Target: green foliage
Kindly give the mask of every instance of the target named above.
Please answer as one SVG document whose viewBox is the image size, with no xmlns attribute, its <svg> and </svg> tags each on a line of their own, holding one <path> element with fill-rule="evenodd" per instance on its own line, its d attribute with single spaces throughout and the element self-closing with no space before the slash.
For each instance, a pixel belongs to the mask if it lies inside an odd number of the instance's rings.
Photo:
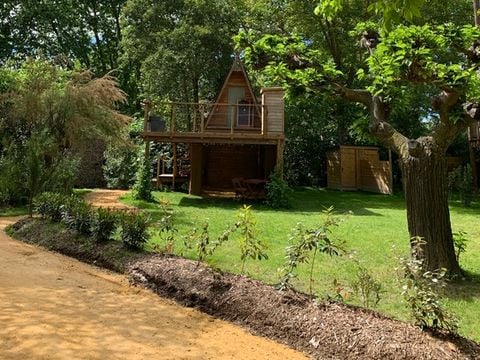
<svg viewBox="0 0 480 360">
<path fill-rule="evenodd" d="M 242 265 L 241 269 L 241 273 L 244 274 L 245 264 L 247 259 L 256 260 L 268 259 L 268 256 L 265 251 L 267 246 L 260 240 L 257 235 L 256 221 L 251 210 L 251 206 L 244 205 L 237 214 L 237 221 L 235 225 L 239 232 L 239 249 L 240 247 Z"/>
<path fill-rule="evenodd" d="M 72 195 L 72 196 L 67 197 L 61 207 L 62 215 L 62 221 L 67 227 L 80 233 L 87 236 L 91 235 L 91 227 L 94 214 L 92 206 L 82 199 L 76 196 Z"/>
<path fill-rule="evenodd" d="M 197 261 L 203 261 L 209 256 L 213 255 L 215 252 L 221 245 L 229 240 L 231 234 L 235 232 L 237 228 L 236 226 L 231 226 L 224 230 L 220 236 L 216 239 L 212 241 L 210 238 L 209 230 L 208 229 L 209 225 L 206 221 L 202 226 L 200 230 L 197 228 L 193 228 L 187 235 L 184 239 L 184 243 L 186 248 L 190 249 L 195 248 Z"/>
<path fill-rule="evenodd" d="M 300 222 L 291 232 L 289 238 L 291 244 L 285 250 L 286 253 L 284 266 L 280 271 L 281 276 L 279 286 L 280 289 L 292 288 L 291 280 L 297 277 L 296 270 L 300 264 L 306 264 L 310 262 L 309 281 L 309 286 L 310 294 L 313 295 L 314 275 L 314 269 L 317 253 L 325 253 L 331 256 L 337 256 L 343 251 L 341 244 L 337 244 L 332 237 L 332 228 L 338 226 L 340 219 L 333 214 L 333 206 L 323 211 L 325 218 L 322 224 L 317 228 L 306 229 Z"/>
<path fill-rule="evenodd" d="M 377 306 L 381 299 L 382 288 L 382 284 L 375 278 L 367 268 L 357 263 L 357 271 L 354 280 L 351 285 L 354 292 L 361 300 L 364 307 L 369 308 L 372 306 Z"/>
<path fill-rule="evenodd" d="M 284 180 L 277 169 L 269 176 L 269 181 L 266 186 L 267 193 L 267 197 L 266 201 L 267 205 L 271 207 L 276 209 L 281 208 L 289 208 L 291 205 L 289 199 L 290 193 L 291 195 L 291 190 L 285 180 Z"/>
<path fill-rule="evenodd" d="M 150 202 L 153 201 L 152 190 L 152 168 L 149 159 L 144 157 L 141 165 L 138 170 L 135 184 L 133 190 L 134 198 L 138 200 L 142 200 Z"/>
<path fill-rule="evenodd" d="M 45 192 L 37 196 L 36 196 L 33 203 L 35 212 L 43 218 L 49 219 L 54 222 L 60 222 L 62 218 L 62 214 L 63 206 L 67 200 L 66 196 L 59 193 Z"/>
<path fill-rule="evenodd" d="M 115 231 L 119 222 L 119 215 L 117 211 L 109 209 L 99 208 L 92 214 L 91 225 L 91 235 L 95 241 L 100 242 L 105 242 L 109 240 Z"/>
<path fill-rule="evenodd" d="M 116 138 L 127 118 L 112 109 L 125 100 L 125 95 L 117 86 L 116 82 L 109 76 L 95 80 L 90 72 L 69 71 L 40 60 L 28 60 L 18 65 L 5 65 L 0 76 L 8 73 L 12 81 L 5 82 L 4 86 L 10 86 L 0 95 L 0 197 L 4 202 L 17 203 L 28 202 L 31 209 L 32 199 L 43 191 L 71 192 L 79 161 L 72 152 L 73 144 L 100 138 L 105 140 Z"/>
<path fill-rule="evenodd" d="M 459 263 L 460 255 L 466 251 L 467 245 L 469 241 L 470 241 L 468 237 L 466 237 L 467 233 L 463 231 L 453 232 L 453 241 L 455 249 L 455 253 L 457 261 Z"/>
<path fill-rule="evenodd" d="M 469 164 L 465 166 L 460 166 L 455 169 L 448 174 L 448 179 L 447 179 L 450 196 L 454 193 L 458 193 L 462 202 L 464 207 L 470 207 L 472 202 L 474 189 L 473 188 L 473 177 L 471 168 Z"/>
<path fill-rule="evenodd" d="M 416 325 L 422 328 L 439 329 L 443 329 L 455 333 L 458 327 L 457 320 L 452 314 L 447 311 L 441 301 L 439 290 L 445 286 L 445 279 L 446 269 L 440 269 L 433 271 L 424 271 L 423 266 L 424 261 L 420 255 L 422 251 L 422 246 L 426 243 L 420 238 L 412 239 L 412 256 L 407 258 L 401 258 L 400 262 L 402 273 L 400 278 L 402 285 L 402 294 Z"/>
<path fill-rule="evenodd" d="M 120 232 L 121 239 L 125 246 L 135 249 L 141 249 L 145 243 L 149 240 L 150 236 L 148 229 L 151 220 L 149 215 L 145 213 L 139 213 L 127 212 L 122 215 L 120 219 L 121 227 L 121 234 Z"/>
<path fill-rule="evenodd" d="M 103 174 L 107 184 L 107 187 L 117 189 L 129 189 L 135 182 L 135 176 L 138 171 L 137 151 L 134 146 L 123 145 L 110 145 L 104 153 L 105 161 L 103 168 Z"/>
</svg>

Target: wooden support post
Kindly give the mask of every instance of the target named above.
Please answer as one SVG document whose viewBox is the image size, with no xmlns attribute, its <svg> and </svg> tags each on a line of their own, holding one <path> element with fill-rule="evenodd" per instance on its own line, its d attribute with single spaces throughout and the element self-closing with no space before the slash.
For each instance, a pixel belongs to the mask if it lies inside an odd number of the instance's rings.
<svg viewBox="0 0 480 360">
<path fill-rule="evenodd" d="M 151 105 L 149 101 L 147 100 L 145 100 L 144 103 L 144 132 L 146 132 L 149 130 L 147 125 L 148 123 L 148 119 Z"/>
<path fill-rule="evenodd" d="M 176 125 L 176 104 L 172 103 L 171 106 L 172 106 L 171 111 L 171 116 L 170 131 L 172 134 L 172 136 L 175 131 Z"/>
<path fill-rule="evenodd" d="M 176 181 L 177 173 L 177 143 L 174 143 L 172 144 L 173 148 L 173 170 L 172 185 L 172 189 L 175 190 Z"/>
<path fill-rule="evenodd" d="M 161 166 L 160 164 L 161 160 L 161 156 L 159 153 L 157 156 L 157 177 L 156 186 L 157 190 L 159 189 L 160 181 L 160 180 L 161 170 L 160 172 Z"/>
<path fill-rule="evenodd" d="M 230 132 L 233 136 L 234 130 L 234 125 L 236 118 L 238 115 L 237 110 L 238 112 L 238 110 L 237 106 L 231 105 L 227 105 L 233 107 L 233 109 L 232 113 L 234 114 L 233 118 L 229 119 L 231 120 L 230 127 Z M 227 112 L 228 114 L 228 111 Z"/>
<path fill-rule="evenodd" d="M 204 132 L 205 122 L 204 112 L 203 105 L 200 105 L 200 116 L 201 120 L 200 131 L 202 133 Z"/>
<path fill-rule="evenodd" d="M 284 159 L 284 140 L 278 140 L 277 143 L 277 149 L 276 164 L 276 168 L 281 178 L 283 178 L 284 168 L 284 163 L 283 165 Z"/>
<path fill-rule="evenodd" d="M 203 144 L 190 144 L 190 166 L 191 164 L 190 173 L 189 193 L 192 195 L 201 195 L 202 183 L 202 178 L 203 156 Z"/>
</svg>

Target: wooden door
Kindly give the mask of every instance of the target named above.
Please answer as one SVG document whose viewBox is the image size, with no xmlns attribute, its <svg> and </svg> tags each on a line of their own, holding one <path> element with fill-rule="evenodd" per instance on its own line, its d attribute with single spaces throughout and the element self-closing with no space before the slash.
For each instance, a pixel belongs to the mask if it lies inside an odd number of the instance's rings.
<svg viewBox="0 0 480 360">
<path fill-rule="evenodd" d="M 341 152 L 341 181 L 343 190 L 357 190 L 357 168 L 356 153 L 355 149 L 351 148 L 344 148 L 340 150 Z"/>
<path fill-rule="evenodd" d="M 229 127 L 233 124 L 235 125 L 236 121 L 237 107 L 237 103 L 245 97 L 245 88 L 243 87 L 230 87 L 228 90 L 228 96 L 227 100 L 229 105 L 228 106 L 227 126 Z"/>
</svg>

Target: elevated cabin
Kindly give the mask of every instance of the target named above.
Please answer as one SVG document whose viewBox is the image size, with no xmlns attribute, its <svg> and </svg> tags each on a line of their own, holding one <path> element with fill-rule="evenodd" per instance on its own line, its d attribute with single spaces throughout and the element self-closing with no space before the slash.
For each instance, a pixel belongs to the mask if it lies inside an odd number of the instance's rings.
<svg viewBox="0 0 480 360">
<path fill-rule="evenodd" d="M 480 121 L 475 121 L 468 127 L 468 135 L 470 150 L 469 148 L 470 158 L 470 163 L 472 171 L 473 178 L 474 188 L 478 189 L 479 185 L 480 173 L 480 160 L 479 156 L 480 144 Z"/>
<path fill-rule="evenodd" d="M 281 170 L 283 166 L 283 152 L 285 139 L 284 130 L 284 90 L 278 87 L 260 89 L 260 98 L 256 97 L 241 61 L 237 56 L 214 103 L 201 102 L 197 103 L 168 102 L 162 103 L 146 102 L 144 128 L 142 135 L 148 152 L 150 142 L 172 143 L 172 170 L 167 174 L 159 160 L 156 178 L 157 184 L 170 182 L 174 184 L 183 181 L 189 181 L 189 193 L 197 195 L 210 191 L 233 191 L 232 180 L 237 178 L 266 180 L 276 166 Z M 185 166 L 179 171 L 178 143 L 186 146 L 189 165 L 189 171 L 185 171 Z"/>
<path fill-rule="evenodd" d="M 392 171 L 391 156 L 389 161 L 381 161 L 379 155 L 379 148 L 375 147 L 351 146 L 340 146 L 339 149 L 334 150 L 327 153 L 327 183 L 328 188 L 350 191 L 362 190 L 367 191 L 385 194 L 392 194 Z"/>
</svg>

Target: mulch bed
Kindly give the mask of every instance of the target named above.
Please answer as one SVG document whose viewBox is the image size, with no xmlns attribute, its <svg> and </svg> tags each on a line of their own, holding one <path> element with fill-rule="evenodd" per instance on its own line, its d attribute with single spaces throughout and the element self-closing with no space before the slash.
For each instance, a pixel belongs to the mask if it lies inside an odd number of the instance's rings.
<svg viewBox="0 0 480 360">
<path fill-rule="evenodd" d="M 182 304 L 197 308 L 211 315 L 243 325 L 255 333 L 277 340 L 320 359 L 480 359 L 480 345 L 467 339 L 450 335 L 431 334 L 406 323 L 393 320 L 372 311 L 337 303 L 319 302 L 304 294 L 291 291 L 278 291 L 273 287 L 243 276 L 217 272 L 202 264 L 182 258 L 134 253 L 114 259 L 114 255 L 120 248 L 112 250 L 111 245 L 82 244 L 74 233 L 67 231 L 54 241 L 54 246 L 48 246 L 52 241 L 44 221 L 27 219 L 14 227 L 16 238 L 74 256 L 82 260 L 129 274 L 133 283 L 147 287 L 163 296 L 172 298 Z"/>
</svg>

